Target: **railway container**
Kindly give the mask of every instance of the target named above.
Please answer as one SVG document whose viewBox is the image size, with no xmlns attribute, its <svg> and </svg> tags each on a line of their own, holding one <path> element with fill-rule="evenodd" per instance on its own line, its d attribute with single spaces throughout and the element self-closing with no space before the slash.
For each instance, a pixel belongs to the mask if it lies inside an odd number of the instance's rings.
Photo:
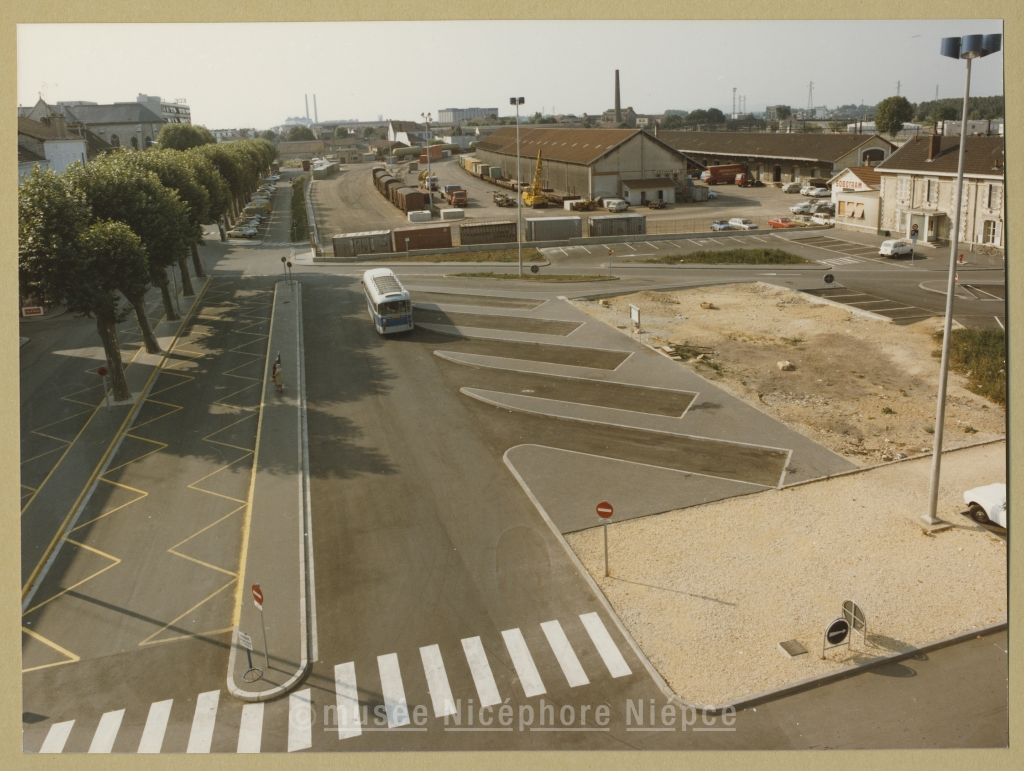
<svg viewBox="0 0 1024 771">
<path fill-rule="evenodd" d="M 397 228 L 392 231 L 393 247 L 393 252 L 403 252 L 411 250 L 427 249 L 448 248 L 452 247 L 451 229 L 450 225 L 424 227 L 420 226 Z"/>
<path fill-rule="evenodd" d="M 382 183 L 383 195 L 390 201 L 392 200 L 392 190 L 395 188 L 401 188 L 407 185 L 401 180 L 392 178 Z"/>
<path fill-rule="evenodd" d="M 491 222 L 466 224 L 460 226 L 460 245 L 469 245 L 499 243 L 512 243 L 517 240 L 516 229 L 516 223 L 512 221 Z"/>
<path fill-rule="evenodd" d="M 426 193 L 416 188 L 410 187 L 393 188 L 394 203 L 402 212 L 418 211 L 428 209 L 428 203 Z"/>
<path fill-rule="evenodd" d="M 582 219 L 578 217 L 547 217 L 543 218 L 526 218 L 525 241 L 538 241 L 561 240 L 582 237 Z"/>
<path fill-rule="evenodd" d="M 386 193 L 385 183 L 396 179 L 392 176 L 386 173 L 376 177 L 374 181 L 377 188 L 380 193 L 384 194 Z"/>
<path fill-rule="evenodd" d="M 391 230 L 381 230 L 333 235 L 332 241 L 334 257 L 355 257 L 360 255 L 369 254 L 387 253 L 391 251 Z"/>
<path fill-rule="evenodd" d="M 620 215 L 603 215 L 590 217 L 588 221 L 589 227 L 589 236 L 594 237 L 629 235 L 641 235 L 646 234 L 646 216 L 633 214 L 622 214 Z"/>
<path fill-rule="evenodd" d="M 371 171 L 374 182 L 381 176 L 387 173 L 387 170 L 383 167 L 374 167 Z"/>
<path fill-rule="evenodd" d="M 498 179 L 502 177 L 502 172 L 501 167 L 489 167 L 489 176 L 494 179 Z"/>
</svg>

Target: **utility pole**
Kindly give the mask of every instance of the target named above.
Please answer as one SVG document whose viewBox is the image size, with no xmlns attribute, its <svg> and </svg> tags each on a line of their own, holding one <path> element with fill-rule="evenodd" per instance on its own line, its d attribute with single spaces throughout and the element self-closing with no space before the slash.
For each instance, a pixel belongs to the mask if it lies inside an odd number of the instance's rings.
<svg viewBox="0 0 1024 771">
<path fill-rule="evenodd" d="M 898 80 L 897 83 L 897 96 L 900 96 L 901 85 L 901 81 Z"/>
<path fill-rule="evenodd" d="M 517 224 L 518 266 L 520 278 L 523 274 L 522 255 L 522 221 L 521 206 L 522 202 L 521 179 L 520 142 L 520 129 L 519 106 L 525 102 L 524 97 L 514 97 L 510 99 L 510 104 L 514 105 L 516 109 L 516 149 L 517 167 L 516 174 Z"/>
<path fill-rule="evenodd" d="M 935 100 L 937 101 L 939 97 L 939 86 L 937 83 L 935 93 Z"/>
<path fill-rule="evenodd" d="M 813 117 L 814 106 L 813 101 L 813 89 L 814 85 L 812 80 L 809 84 L 808 109 L 811 117 Z"/>
<path fill-rule="evenodd" d="M 737 88 L 733 86 L 732 90 L 733 94 L 732 103 L 732 118 L 735 119 L 736 115 L 736 96 Z"/>
</svg>

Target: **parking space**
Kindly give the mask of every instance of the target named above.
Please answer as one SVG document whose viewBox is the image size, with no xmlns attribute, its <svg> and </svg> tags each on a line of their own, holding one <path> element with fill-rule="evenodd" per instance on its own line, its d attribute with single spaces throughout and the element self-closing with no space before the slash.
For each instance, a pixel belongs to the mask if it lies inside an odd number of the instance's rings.
<svg viewBox="0 0 1024 771">
<path fill-rule="evenodd" d="M 922 319 L 942 314 L 926 309 L 840 286 L 831 286 L 823 289 L 804 289 L 804 293 L 830 300 L 841 304 L 887 317 L 897 323 L 906 324 L 914 323 Z"/>
<path fill-rule="evenodd" d="M 1005 301 L 1005 284 L 976 283 L 972 284 L 962 284 L 962 288 L 969 292 L 975 299 L 987 301 Z"/>
</svg>

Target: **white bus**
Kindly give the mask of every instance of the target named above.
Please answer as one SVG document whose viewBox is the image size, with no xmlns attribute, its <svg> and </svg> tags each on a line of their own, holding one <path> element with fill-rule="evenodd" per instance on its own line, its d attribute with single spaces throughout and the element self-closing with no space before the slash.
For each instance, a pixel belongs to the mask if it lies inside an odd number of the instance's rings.
<svg viewBox="0 0 1024 771">
<path fill-rule="evenodd" d="M 391 270 L 384 268 L 367 270 L 363 275 L 362 284 L 366 298 L 368 311 L 378 333 L 385 334 L 413 330 L 412 306 L 410 295 Z"/>
</svg>

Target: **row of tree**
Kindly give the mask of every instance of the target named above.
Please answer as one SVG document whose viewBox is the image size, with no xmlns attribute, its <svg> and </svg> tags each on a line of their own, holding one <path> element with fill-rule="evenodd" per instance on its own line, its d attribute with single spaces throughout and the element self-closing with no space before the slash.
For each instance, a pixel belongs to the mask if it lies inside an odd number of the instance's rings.
<svg viewBox="0 0 1024 771">
<path fill-rule="evenodd" d="M 180 319 L 170 292 L 168 269 L 179 268 L 184 296 L 194 295 L 187 263 L 190 255 L 196 277 L 205 277 L 197 246 L 203 243 L 203 224 L 224 223 L 236 216 L 276 156 L 274 145 L 260 138 L 218 145 L 205 127 L 169 123 L 159 134 L 159 147 L 141 152 L 125 148 L 102 156 L 84 165 L 75 162 L 62 174 L 36 167 L 19 190 L 19 292 L 44 304 L 61 305 L 78 316 L 94 318 L 112 378 L 115 401 L 130 399 L 115 328 L 134 311 L 148 353 L 161 351 L 146 314 L 145 296 L 152 287 L 159 288 L 167 320 Z"/>
</svg>

